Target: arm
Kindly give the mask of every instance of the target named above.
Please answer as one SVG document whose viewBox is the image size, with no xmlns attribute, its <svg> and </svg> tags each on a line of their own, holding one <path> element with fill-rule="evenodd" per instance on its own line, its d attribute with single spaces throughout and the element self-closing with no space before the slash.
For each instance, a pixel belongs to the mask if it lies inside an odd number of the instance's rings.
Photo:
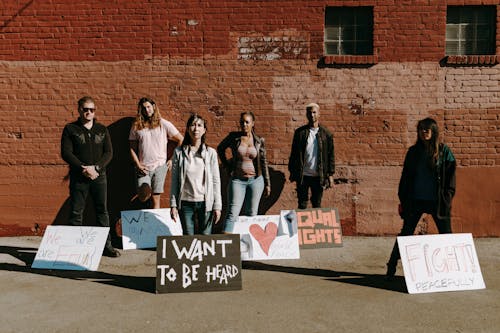
<svg viewBox="0 0 500 333">
<path fill-rule="evenodd" d="M 454 156 L 450 149 L 445 145 L 444 152 L 444 168 L 445 168 L 443 177 L 444 179 L 444 189 L 446 198 L 450 204 L 455 194 L 456 188 L 456 161 Z"/>
<path fill-rule="evenodd" d="M 220 160 L 223 167 L 226 171 L 230 172 L 231 169 L 230 164 L 226 157 L 226 149 L 231 146 L 231 142 L 233 141 L 232 136 L 230 133 L 229 135 L 225 137 L 217 147 L 217 152 Z"/>
<path fill-rule="evenodd" d="M 171 138 L 173 139 L 173 140 L 177 142 L 177 147 L 181 146 L 182 143 L 184 139 L 183 135 L 179 132 Z"/>
<path fill-rule="evenodd" d="M 144 175 L 147 173 L 147 169 L 140 161 L 138 157 L 138 141 L 136 140 L 129 140 L 130 152 L 130 153 L 132 160 L 138 171 Z"/>
<path fill-rule="evenodd" d="M 410 173 L 409 171 L 410 167 L 411 151 L 411 147 L 406 154 L 404 161 L 400 180 L 398 188 L 398 197 L 400 202 L 400 206 L 399 211 L 400 215 L 403 216 L 405 209 L 408 209 L 407 205 L 409 200 L 407 200 L 409 189 L 409 181 Z"/>
<path fill-rule="evenodd" d="M 77 168 L 82 168 L 83 164 L 75 154 L 74 155 L 73 149 L 73 145 L 68 127 L 66 126 L 63 131 L 61 139 L 61 156 L 64 161 L 70 165 L 70 167 Z"/>
<path fill-rule="evenodd" d="M 331 134 L 327 136 L 328 144 L 328 152 L 327 150 L 328 158 L 328 171 L 327 173 L 328 177 L 328 181 L 329 187 L 333 186 L 334 182 L 334 178 L 333 176 L 335 172 L 335 164 L 334 147 L 334 143 L 333 134 L 332 136 Z"/>
<path fill-rule="evenodd" d="M 261 144 L 260 148 L 261 152 L 260 151 L 261 156 L 260 161 L 261 165 L 262 173 L 264 177 L 265 186 L 265 190 L 264 192 L 265 196 L 269 196 L 271 192 L 270 174 L 269 173 L 268 165 L 265 146 L 265 139 L 261 137 Z"/>
<path fill-rule="evenodd" d="M 290 173 L 289 179 L 292 183 L 298 180 L 297 173 L 298 173 L 296 165 L 297 161 L 296 161 L 298 154 L 297 155 L 298 149 L 298 133 L 296 130 L 294 133 L 291 150 L 288 163 L 288 170 Z"/>
<path fill-rule="evenodd" d="M 173 154 L 172 162 L 171 179 L 170 199 L 171 213 L 171 218 L 176 222 L 178 215 L 178 204 L 180 188 L 179 177 L 180 170 L 178 149 L 176 149 Z"/>
<path fill-rule="evenodd" d="M 213 211 L 214 223 L 216 224 L 220 221 L 222 205 L 221 190 L 220 171 L 218 162 L 217 155 L 214 150 L 210 163 L 212 164 L 212 178 L 214 189 L 213 187 L 214 195 L 214 200 Z"/>
<path fill-rule="evenodd" d="M 112 160 L 113 154 L 112 144 L 109 132 L 106 127 L 105 129 L 104 127 L 105 132 L 105 136 L 103 144 L 103 154 L 99 160 L 96 165 L 97 166 L 99 170 L 104 170 L 106 167 L 110 162 Z"/>
<path fill-rule="evenodd" d="M 177 143 L 176 147 L 180 147 L 181 146 L 184 139 L 183 135 L 179 132 L 177 131 L 178 132 L 169 139 L 174 141 Z M 171 160 L 167 160 L 167 167 L 169 170 L 172 166 L 172 158 Z"/>
</svg>

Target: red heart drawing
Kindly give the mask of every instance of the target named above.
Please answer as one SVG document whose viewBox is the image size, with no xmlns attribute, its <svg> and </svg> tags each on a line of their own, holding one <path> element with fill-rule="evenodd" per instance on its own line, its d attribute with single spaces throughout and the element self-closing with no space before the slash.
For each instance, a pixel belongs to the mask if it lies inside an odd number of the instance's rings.
<svg viewBox="0 0 500 333">
<path fill-rule="evenodd" d="M 264 231 L 259 224 L 254 224 L 250 225 L 249 230 L 250 234 L 257 240 L 260 246 L 267 256 L 270 247 L 277 235 L 278 228 L 275 223 L 269 222 L 265 227 Z"/>
</svg>

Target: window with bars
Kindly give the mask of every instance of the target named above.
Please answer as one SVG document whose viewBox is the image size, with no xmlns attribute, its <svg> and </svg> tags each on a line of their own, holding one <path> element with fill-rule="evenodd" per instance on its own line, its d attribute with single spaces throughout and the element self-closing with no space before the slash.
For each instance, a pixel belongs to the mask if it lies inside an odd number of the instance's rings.
<svg viewBox="0 0 500 333">
<path fill-rule="evenodd" d="M 496 6 L 448 6 L 447 11 L 446 34 L 446 55 L 488 55 L 495 54 L 496 16 Z"/>
<path fill-rule="evenodd" d="M 326 7 L 325 14 L 325 31 L 324 35 L 325 51 L 325 55 L 369 55 L 373 54 L 373 7 Z"/>
</svg>

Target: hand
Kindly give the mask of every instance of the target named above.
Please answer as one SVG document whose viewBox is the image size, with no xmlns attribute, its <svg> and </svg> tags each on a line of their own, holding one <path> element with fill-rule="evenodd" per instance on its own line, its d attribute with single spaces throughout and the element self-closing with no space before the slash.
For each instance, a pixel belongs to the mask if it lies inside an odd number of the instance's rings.
<svg viewBox="0 0 500 333">
<path fill-rule="evenodd" d="M 266 186 L 264 192 L 264 194 L 267 198 L 271 193 L 271 186 L 267 185 L 269 186 Z"/>
<path fill-rule="evenodd" d="M 217 224 L 220 220 L 221 214 L 221 210 L 213 210 L 213 218 L 214 224 Z"/>
<path fill-rule="evenodd" d="M 82 166 L 82 174 L 86 177 L 92 180 L 94 180 L 99 177 L 99 173 L 96 170 L 94 165 L 90 165 L 92 166 Z"/>
<path fill-rule="evenodd" d="M 176 207 L 172 207 L 170 210 L 170 214 L 173 221 L 176 222 L 179 217 L 178 213 L 178 209 Z"/>
<path fill-rule="evenodd" d="M 402 218 L 403 214 L 403 208 L 401 203 L 399 203 L 398 208 L 398 213 Z"/>
<path fill-rule="evenodd" d="M 166 165 L 167 166 L 167 170 L 170 170 L 172 165 L 172 160 L 167 160 Z"/>
<path fill-rule="evenodd" d="M 333 188 L 334 183 L 334 179 L 333 175 L 332 175 L 328 177 L 328 180 L 329 184 L 327 188 Z"/>
<path fill-rule="evenodd" d="M 142 175 L 146 175 L 148 171 L 148 169 L 141 163 L 140 163 L 136 165 L 137 171 Z"/>
</svg>

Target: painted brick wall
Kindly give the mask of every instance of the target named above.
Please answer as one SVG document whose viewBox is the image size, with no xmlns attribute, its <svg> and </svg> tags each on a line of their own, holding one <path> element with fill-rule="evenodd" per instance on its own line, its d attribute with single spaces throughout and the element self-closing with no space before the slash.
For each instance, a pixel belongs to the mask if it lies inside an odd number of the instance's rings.
<svg viewBox="0 0 500 333">
<path fill-rule="evenodd" d="M 43 2 L 4 0 L 0 10 L 0 206 L 3 216 L 0 226 L 0 235 L 37 233 L 50 223 L 63 223 L 67 215 L 68 183 L 64 179 L 68 169 L 60 157 L 59 144 L 63 126 L 77 117 L 76 102 L 82 95 L 91 95 L 96 99 L 98 120 L 110 127 L 116 156 L 109 168 L 110 212 L 114 221 L 133 193 L 133 175 L 128 154 L 127 137 L 137 100 L 144 95 L 153 96 L 160 106 L 163 115 L 182 130 L 190 112 L 197 112 L 209 119 L 208 143 L 215 147 L 228 132 L 237 128 L 239 113 L 252 110 L 257 115 L 256 132 L 266 138 L 273 179 L 273 195 L 262 203 L 262 211 L 272 214 L 295 206 L 294 184 L 289 183 L 286 169 L 293 129 L 305 123 L 304 106 L 311 101 L 320 103 L 322 123 L 334 131 L 337 169 L 335 190 L 326 193 L 325 205 L 338 207 L 346 234 L 397 234 L 401 224 L 396 212 L 398 183 L 405 151 L 416 139 L 415 126 L 419 119 L 432 115 L 439 121 L 444 140 L 450 145 L 459 163 L 457 195 L 454 204 L 454 229 L 479 236 L 500 235 L 500 226 L 496 222 L 500 217 L 500 65 L 443 66 L 446 5 L 491 4 L 499 6 L 497 1 L 383 1 L 91 1 L 73 3 L 57 0 Z M 368 5 L 374 7 L 374 63 L 369 65 L 325 64 L 323 60 L 324 6 Z M 364 115 L 353 114 L 353 105 L 365 102 Z M 419 228 L 433 232 L 433 227 L 425 218 Z M 497 30 L 497 56 L 500 52 L 499 24 Z M 165 194 L 163 204 L 168 205 Z"/>
</svg>

